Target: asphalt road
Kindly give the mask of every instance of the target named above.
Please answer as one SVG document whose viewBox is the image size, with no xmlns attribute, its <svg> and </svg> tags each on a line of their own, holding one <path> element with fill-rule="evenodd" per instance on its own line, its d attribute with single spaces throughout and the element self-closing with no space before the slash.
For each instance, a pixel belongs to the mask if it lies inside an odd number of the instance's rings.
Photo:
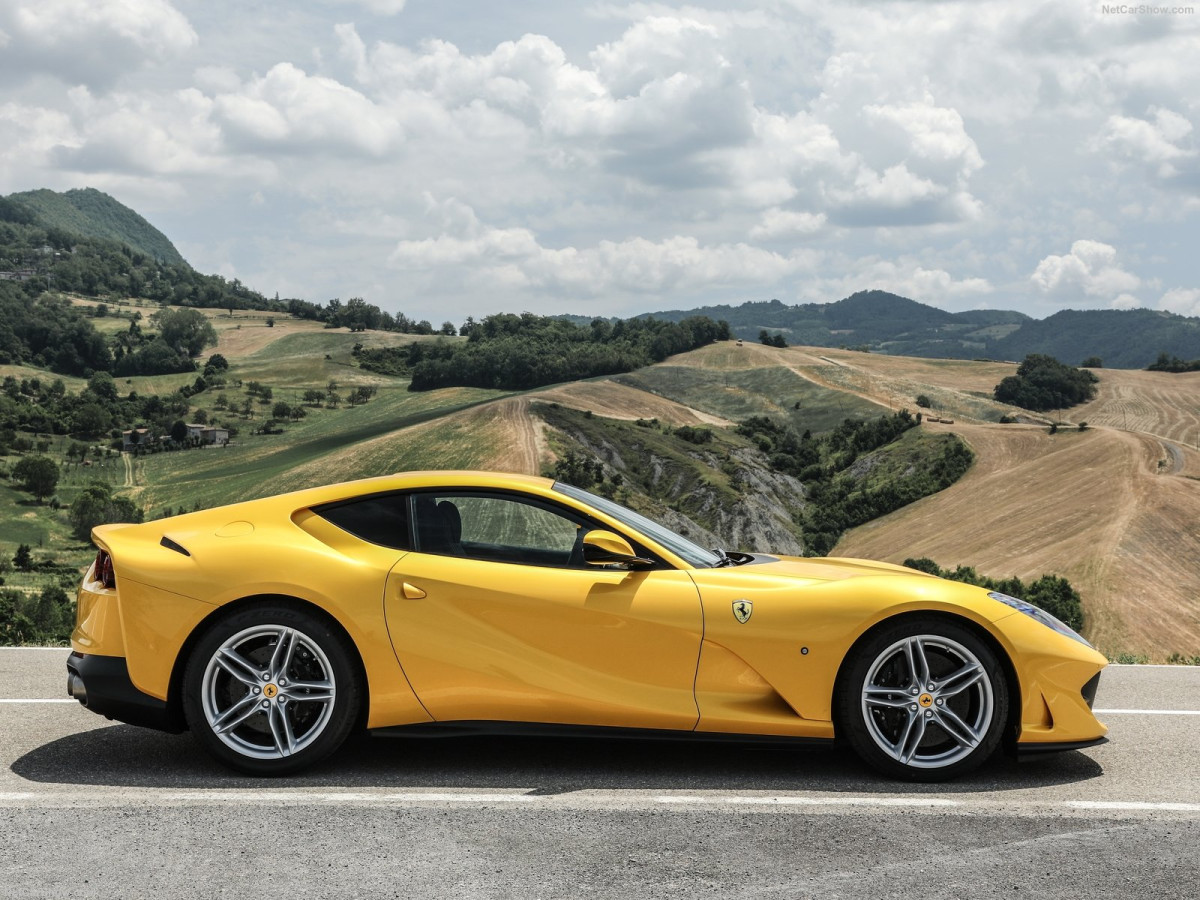
<svg viewBox="0 0 1200 900">
<path fill-rule="evenodd" d="M 1099 748 L 1020 761 L 994 760 L 983 772 L 947 785 L 914 786 L 883 780 L 840 752 L 784 750 L 755 746 L 572 740 L 364 738 L 302 777 L 267 781 L 232 775 L 207 759 L 188 735 L 168 736 L 105 721 L 64 698 L 64 650 L 0 650 L 0 897 L 312 897 L 490 897 L 952 898 L 1200 898 L 1200 667 L 1111 667 L 1104 675 L 1096 705 L 1113 739 Z"/>
</svg>

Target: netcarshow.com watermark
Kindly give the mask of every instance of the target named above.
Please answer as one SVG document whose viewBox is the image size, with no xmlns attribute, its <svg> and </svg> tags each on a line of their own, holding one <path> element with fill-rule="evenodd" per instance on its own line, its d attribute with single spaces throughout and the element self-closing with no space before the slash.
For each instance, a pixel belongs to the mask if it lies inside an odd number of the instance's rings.
<svg viewBox="0 0 1200 900">
<path fill-rule="evenodd" d="M 1128 5 L 1124 4 L 1105 4 L 1100 7 L 1102 15 L 1142 15 L 1146 16 L 1161 15 L 1194 15 L 1194 7 L 1156 6 L 1145 4 Z"/>
</svg>

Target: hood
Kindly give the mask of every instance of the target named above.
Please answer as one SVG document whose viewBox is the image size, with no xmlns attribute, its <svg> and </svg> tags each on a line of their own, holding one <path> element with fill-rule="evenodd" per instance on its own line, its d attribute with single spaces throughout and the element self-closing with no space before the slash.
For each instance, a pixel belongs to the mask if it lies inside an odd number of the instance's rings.
<svg viewBox="0 0 1200 900">
<path fill-rule="evenodd" d="M 751 563 L 720 568 L 688 570 L 697 585 L 720 586 L 740 585 L 751 590 L 792 589 L 799 586 L 813 586 L 857 578 L 899 575 L 934 582 L 939 580 L 925 573 L 898 565 L 875 561 L 847 558 L 808 558 L 760 555 Z"/>
</svg>

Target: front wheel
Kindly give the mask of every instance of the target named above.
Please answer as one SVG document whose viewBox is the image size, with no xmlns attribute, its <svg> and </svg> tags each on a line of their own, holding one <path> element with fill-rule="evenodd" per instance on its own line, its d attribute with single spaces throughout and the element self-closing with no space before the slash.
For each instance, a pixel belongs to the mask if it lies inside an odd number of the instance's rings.
<svg viewBox="0 0 1200 900">
<path fill-rule="evenodd" d="M 183 675 L 183 703 L 188 725 L 205 749 L 225 764 L 249 774 L 275 775 L 291 773 L 321 760 L 340 746 L 353 726 L 361 700 L 361 689 L 347 639 L 314 615 L 285 604 L 269 603 L 243 609 L 216 624 L 196 645 Z"/>
<path fill-rule="evenodd" d="M 915 781 L 943 781 L 976 768 L 998 748 L 1008 716 L 1008 690 L 998 659 L 989 646 L 966 627 L 938 619 L 907 620 L 880 631 L 859 647 L 838 696 L 838 727 L 861 758 L 883 773 Z"/>
</svg>

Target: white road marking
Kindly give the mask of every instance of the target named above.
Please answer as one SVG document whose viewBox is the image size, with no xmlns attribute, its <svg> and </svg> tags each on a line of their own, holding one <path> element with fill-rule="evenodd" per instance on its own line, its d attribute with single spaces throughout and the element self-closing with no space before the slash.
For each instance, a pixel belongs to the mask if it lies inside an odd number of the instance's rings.
<svg viewBox="0 0 1200 900">
<path fill-rule="evenodd" d="M 725 796 L 709 797 L 694 795 L 664 795 L 653 798 L 655 802 L 669 804 L 700 804 L 717 803 L 755 805 L 834 806 L 842 805 L 855 806 L 883 806 L 908 807 L 939 806 L 943 807 L 960 805 L 959 801 L 937 798 L 883 798 L 861 797 L 813 797 L 791 796 Z"/>
<path fill-rule="evenodd" d="M 1080 809 L 1103 810 L 1148 810 L 1200 812 L 1200 804 L 1192 803 L 1166 802 L 1114 801 L 1065 801 L 1064 805 Z"/>
<path fill-rule="evenodd" d="M 434 802 L 485 803 L 496 802 L 534 802 L 544 799 L 544 795 L 476 792 L 414 792 L 392 793 L 283 791 L 228 791 L 199 789 L 194 791 L 173 792 L 159 795 L 160 799 L 168 801 L 189 801 L 235 803 L 289 802 L 330 804 L 372 802 L 407 803 Z"/>
<path fill-rule="evenodd" d="M 58 703 L 79 703 L 75 698 L 16 698 L 10 699 L 4 698 L 0 698 L 0 703 L 7 704 L 35 704 Z"/>
<path fill-rule="evenodd" d="M 1200 715 L 1200 710 L 1174 710 L 1152 709 L 1094 709 L 1093 712 L 1099 715 L 1167 715 L 1190 716 Z"/>
<path fill-rule="evenodd" d="M 532 789 L 522 792 L 419 790 L 402 791 L 341 791 L 210 789 L 178 790 L 99 787 L 81 790 L 0 791 L 0 808 L 162 808 L 182 806 L 378 807 L 414 808 L 451 804 L 478 807 L 514 805 L 525 810 L 578 809 L 614 810 L 712 807 L 730 809 L 753 807 L 797 814 L 859 810 L 894 810 L 898 812 L 964 815 L 991 813 L 1047 815 L 1055 810 L 1097 814 L 1114 813 L 1163 813 L 1200 814 L 1200 803 L 1131 801 L 1071 800 L 1041 801 L 1031 799 L 1012 802 L 977 799 L 954 799 L 917 795 L 905 797 L 773 795 L 689 794 L 656 794 L 633 791 L 570 791 L 560 794 L 539 794 Z"/>
</svg>

